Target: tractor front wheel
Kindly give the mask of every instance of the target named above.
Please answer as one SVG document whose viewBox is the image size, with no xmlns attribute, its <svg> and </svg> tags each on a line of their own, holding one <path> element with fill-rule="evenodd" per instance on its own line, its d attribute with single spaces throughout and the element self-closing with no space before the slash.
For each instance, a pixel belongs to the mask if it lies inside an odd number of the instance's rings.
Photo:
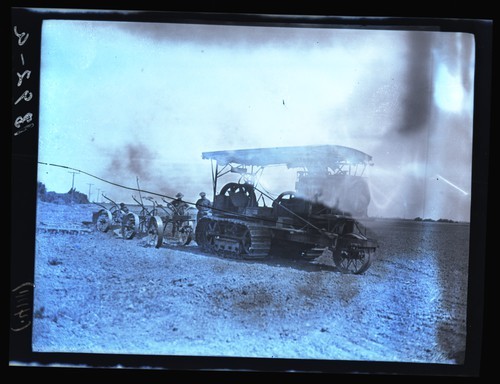
<svg viewBox="0 0 500 384">
<path fill-rule="evenodd" d="M 374 251 L 370 249 L 349 249 L 345 248 L 343 249 L 338 249 L 334 250 L 333 255 L 333 259 L 336 267 L 341 273 L 350 274 L 362 274 L 370 267 L 372 259 L 372 255 Z"/>
</svg>

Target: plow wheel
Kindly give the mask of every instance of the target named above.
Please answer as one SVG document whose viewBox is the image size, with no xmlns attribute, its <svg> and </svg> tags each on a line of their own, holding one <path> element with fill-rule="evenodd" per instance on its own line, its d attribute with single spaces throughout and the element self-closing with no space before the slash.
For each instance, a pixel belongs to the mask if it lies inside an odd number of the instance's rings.
<svg viewBox="0 0 500 384">
<path fill-rule="evenodd" d="M 183 245 L 189 245 L 192 240 L 193 236 L 193 228 L 189 225 L 185 225 L 180 228 L 179 233 L 179 240 L 182 246 Z"/>
<path fill-rule="evenodd" d="M 156 248 L 160 248 L 163 243 L 163 222 L 161 218 L 157 216 L 152 216 L 149 222 L 148 231 L 148 245 L 153 246 Z"/>
<path fill-rule="evenodd" d="M 167 219 L 165 223 L 164 222 L 163 235 L 165 240 L 168 241 L 168 240 L 173 241 L 175 237 L 177 234 L 175 230 L 174 223 L 172 220 L 168 219 Z"/>
<path fill-rule="evenodd" d="M 128 240 L 133 238 L 138 232 L 139 228 L 139 219 L 138 215 L 132 212 L 126 214 L 123 219 L 122 222 L 122 234 L 123 238 Z"/>
<path fill-rule="evenodd" d="M 374 251 L 370 249 L 337 249 L 333 251 L 333 259 L 337 268 L 341 273 L 350 274 L 361 274 L 365 272 L 371 265 L 372 255 Z"/>
<path fill-rule="evenodd" d="M 193 229 L 191 225 L 186 222 L 182 222 L 178 221 L 168 218 L 166 218 L 164 222 L 163 229 L 163 240 L 166 244 L 175 245 L 189 245 L 193 238 Z"/>
<path fill-rule="evenodd" d="M 111 225 L 112 219 L 112 215 L 110 211 L 105 209 L 104 209 L 100 211 L 97 217 L 96 225 L 96 229 L 101 232 L 107 232 L 109 229 Z"/>
</svg>

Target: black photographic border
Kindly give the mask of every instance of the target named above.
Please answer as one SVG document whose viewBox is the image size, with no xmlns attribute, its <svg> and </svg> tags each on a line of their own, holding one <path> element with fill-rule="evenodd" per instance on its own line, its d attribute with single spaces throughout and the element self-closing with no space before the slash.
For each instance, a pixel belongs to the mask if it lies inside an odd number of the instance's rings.
<svg viewBox="0 0 500 384">
<path fill-rule="evenodd" d="M 389 375 L 475 377 L 485 370 L 488 339 L 486 317 L 486 266 L 494 255 L 487 255 L 488 202 L 492 116 L 492 43 L 493 31 L 491 19 L 392 16 L 388 17 L 356 16 L 338 11 L 334 14 L 349 16 L 343 17 L 311 11 L 307 13 L 287 10 L 263 12 L 253 11 L 258 6 L 227 13 L 221 5 L 218 10 L 200 11 L 194 10 L 165 12 L 154 9 L 128 13 L 112 7 L 108 10 L 93 8 L 88 12 L 80 12 L 78 8 L 62 13 L 56 11 L 34 12 L 28 7 L 11 8 L 10 39 L 11 52 L 10 143 L 11 196 L 9 293 L 10 303 L 9 361 L 16 363 L 10 367 L 14 370 L 24 367 L 83 367 L 86 372 L 89 367 L 101 372 L 103 368 L 123 367 L 126 374 L 133 370 L 155 370 L 183 373 L 221 372 L 280 373 L 286 376 L 319 373 L 334 374 Z M 31 351 L 30 312 L 21 312 L 14 296 L 22 291 L 32 296 L 31 284 L 34 280 L 34 258 L 38 136 L 38 105 L 41 23 L 48 18 L 140 21 L 155 22 L 172 21 L 218 23 L 257 23 L 281 25 L 290 24 L 360 27 L 367 26 L 385 29 L 416 29 L 472 33 L 476 42 L 476 63 L 474 95 L 472 190 L 467 349 L 464 365 L 455 365 L 315 360 L 171 356 L 35 353 Z M 23 90 L 17 87 L 18 76 L 25 68 L 33 71 L 24 84 L 33 95 L 29 102 L 14 104 Z M 21 133 L 14 123 L 19 116 L 23 117 L 32 112 L 32 118 L 24 121 L 26 130 Z"/>
</svg>

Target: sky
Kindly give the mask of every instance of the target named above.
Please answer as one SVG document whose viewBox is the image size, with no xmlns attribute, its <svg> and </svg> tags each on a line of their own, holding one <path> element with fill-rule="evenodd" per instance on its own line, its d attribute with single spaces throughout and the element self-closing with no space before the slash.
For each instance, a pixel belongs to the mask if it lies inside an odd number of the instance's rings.
<svg viewBox="0 0 500 384">
<path fill-rule="evenodd" d="M 373 217 L 427 218 L 466 221 L 470 220 L 474 81 L 474 37 L 467 33 L 363 29 L 122 22 L 83 20 L 44 20 L 42 30 L 38 180 L 51 191 L 65 193 L 72 187 L 90 196 L 90 201 L 99 201 L 103 192 L 113 200 L 131 202 L 137 192 L 114 186 L 106 181 L 171 196 L 182 191 L 187 201 L 195 201 L 202 190 L 212 199 L 211 161 L 202 159 L 201 152 L 248 148 L 330 144 L 352 147 L 373 156 L 373 164 L 365 173 L 372 194 L 368 214 Z M 261 180 L 276 194 L 293 188 L 294 182 L 288 172 L 266 172 Z M 42 163 L 58 164 L 72 169 L 50 166 Z M 83 171 L 75 174 L 71 169 Z"/>
</svg>

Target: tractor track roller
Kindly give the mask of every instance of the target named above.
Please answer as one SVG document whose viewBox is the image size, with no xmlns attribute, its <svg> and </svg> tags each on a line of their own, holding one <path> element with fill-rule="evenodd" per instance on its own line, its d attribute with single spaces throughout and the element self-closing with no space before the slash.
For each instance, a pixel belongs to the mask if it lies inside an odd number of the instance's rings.
<svg viewBox="0 0 500 384">
<path fill-rule="evenodd" d="M 196 229 L 196 240 L 199 246 L 209 253 L 217 254 L 236 259 L 262 259 L 268 257 L 271 246 L 271 240 L 272 234 L 271 230 L 259 226 L 255 226 L 239 220 L 223 219 L 203 218 L 198 223 Z"/>
</svg>

